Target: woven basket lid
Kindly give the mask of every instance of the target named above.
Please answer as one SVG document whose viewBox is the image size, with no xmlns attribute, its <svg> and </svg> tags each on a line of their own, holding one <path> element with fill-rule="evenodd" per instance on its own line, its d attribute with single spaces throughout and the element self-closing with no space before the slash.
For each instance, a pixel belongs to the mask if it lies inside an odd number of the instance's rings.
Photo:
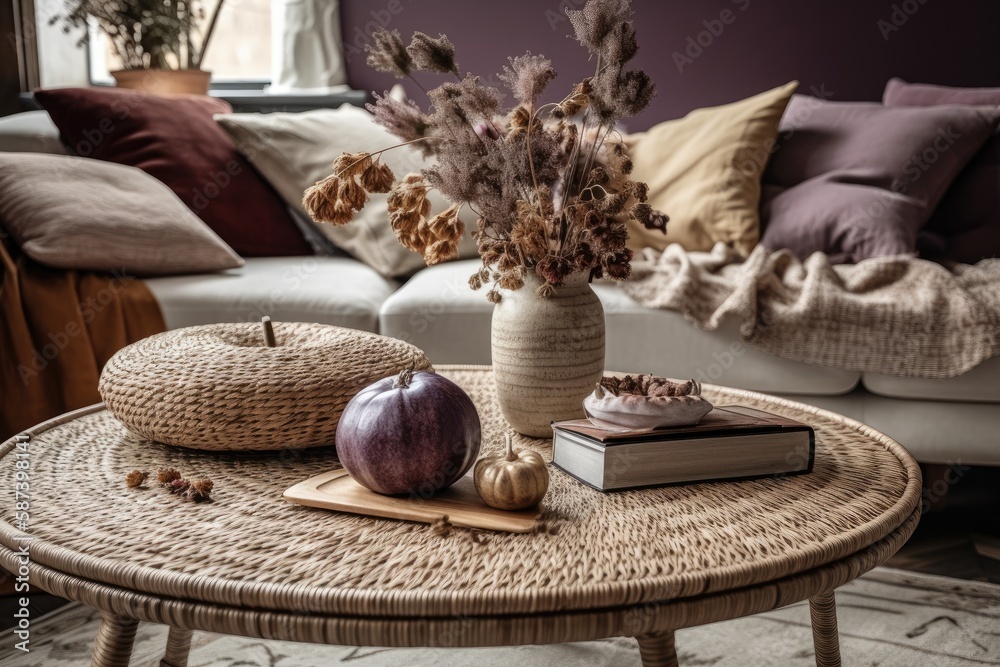
<svg viewBox="0 0 1000 667">
<path fill-rule="evenodd" d="M 259 323 L 201 325 L 155 335 L 123 348 L 110 359 L 102 372 L 99 390 L 108 410 L 138 436 L 167 444 L 207 450 L 272 450 L 332 445 L 343 408 L 356 393 L 373 382 L 407 369 L 424 370 L 433 369 L 422 350 L 402 341 L 366 332 L 327 325 L 304 323 L 274 323 L 276 347 L 266 347 Z"/>
</svg>

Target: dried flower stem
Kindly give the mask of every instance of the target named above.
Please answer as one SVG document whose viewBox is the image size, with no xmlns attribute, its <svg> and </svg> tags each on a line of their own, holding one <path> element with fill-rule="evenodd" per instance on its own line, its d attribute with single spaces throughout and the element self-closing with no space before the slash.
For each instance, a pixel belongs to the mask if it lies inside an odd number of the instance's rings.
<svg viewBox="0 0 1000 667">
<path fill-rule="evenodd" d="M 540 191 L 535 168 L 534 159 L 531 148 L 531 133 L 534 117 L 534 111 L 529 107 L 529 120 L 526 132 L 526 147 L 530 171 L 535 191 L 536 199 L 539 215 L 544 217 L 544 213 L 542 205 L 542 197 Z"/>
<path fill-rule="evenodd" d="M 442 137 L 427 136 L 393 145 L 370 153 L 365 153 L 363 157 L 356 160 L 335 173 L 334 176 L 339 177 L 350 170 L 355 166 L 367 160 L 380 155 L 388 151 L 408 145 L 424 141 L 433 140 L 446 140 Z"/>
<path fill-rule="evenodd" d="M 612 128 L 611 127 L 605 128 L 604 136 L 600 137 L 600 130 L 603 129 L 599 127 L 591 146 L 590 152 L 584 166 L 583 178 L 587 178 L 593 167 L 596 156 Z M 580 183 L 584 188 L 589 187 L 589 183 Z"/>
<path fill-rule="evenodd" d="M 560 105 L 553 103 L 549 103 L 539 107 L 529 114 L 529 119 L 526 134 L 526 147 L 528 154 L 530 168 L 536 195 L 539 214 L 543 219 L 543 230 L 547 237 L 550 230 L 546 222 L 546 218 L 542 206 L 542 198 L 539 190 L 531 147 L 531 131 L 539 113 L 547 107 L 556 107 Z M 524 266 L 529 266 L 525 263 L 523 254 L 519 247 L 518 252 Z"/>
<path fill-rule="evenodd" d="M 569 173 L 566 182 L 566 192 L 563 199 L 563 203 L 573 195 L 573 186 L 576 176 L 577 165 L 579 154 L 586 136 L 586 132 L 592 112 L 591 106 L 588 106 L 584 113 L 584 117 L 582 123 L 574 150 L 570 158 Z M 598 78 L 602 70 L 603 59 L 602 55 L 598 54 L 593 82 L 593 85 L 597 86 Z"/>
</svg>

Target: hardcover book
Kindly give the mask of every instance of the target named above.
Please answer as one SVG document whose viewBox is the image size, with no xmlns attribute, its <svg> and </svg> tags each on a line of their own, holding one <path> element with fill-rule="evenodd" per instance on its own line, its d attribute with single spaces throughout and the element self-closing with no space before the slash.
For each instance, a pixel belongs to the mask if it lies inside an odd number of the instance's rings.
<svg viewBox="0 0 1000 667">
<path fill-rule="evenodd" d="M 591 419 L 572 420 L 553 423 L 553 464 L 586 484 L 604 491 L 689 482 L 754 478 L 810 472 L 814 461 L 815 438 L 813 430 L 809 425 L 763 411 L 743 406 L 715 407 L 695 426 L 638 430 L 622 427 Z"/>
</svg>

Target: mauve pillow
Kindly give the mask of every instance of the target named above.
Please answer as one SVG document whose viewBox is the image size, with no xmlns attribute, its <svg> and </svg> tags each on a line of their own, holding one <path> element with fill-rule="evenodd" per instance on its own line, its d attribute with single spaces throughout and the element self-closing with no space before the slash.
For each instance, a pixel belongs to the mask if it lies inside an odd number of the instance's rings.
<svg viewBox="0 0 1000 667">
<path fill-rule="evenodd" d="M 974 263 L 985 258 L 1000 256 L 1000 133 L 995 133 L 955 180 L 941 201 L 918 240 L 918 248 L 922 256 L 932 259 L 946 259 L 967 263 Z M 912 84 L 896 78 L 888 81 L 882 101 L 889 106 L 914 106 L 959 105 L 1000 106 L 1000 88 L 955 88 L 926 84 Z"/>
<path fill-rule="evenodd" d="M 234 144 L 213 120 L 213 115 L 232 111 L 226 102 L 205 96 L 160 96 L 142 92 L 111 88 L 99 89 L 68 88 L 35 92 L 35 98 L 48 112 L 70 149 L 78 155 L 137 167 L 165 184 L 241 256 L 309 255 L 311 249 L 290 217 L 280 197 L 240 154 Z"/>
<path fill-rule="evenodd" d="M 856 262 L 869 257 L 915 253 L 917 235 L 955 177 L 994 132 L 1000 112 L 985 108 L 952 106 L 923 108 L 887 107 L 874 103 L 833 102 L 797 95 L 792 98 L 779 129 L 779 142 L 763 176 L 762 219 L 765 226 L 762 243 L 770 249 L 788 248 L 802 258 L 821 250 L 839 261 Z"/>
</svg>

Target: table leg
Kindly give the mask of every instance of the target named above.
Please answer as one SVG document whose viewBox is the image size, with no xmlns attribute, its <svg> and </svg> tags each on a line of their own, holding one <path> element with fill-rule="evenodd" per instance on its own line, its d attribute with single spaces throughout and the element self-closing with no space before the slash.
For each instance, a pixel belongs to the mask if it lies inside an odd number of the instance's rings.
<svg viewBox="0 0 1000 667">
<path fill-rule="evenodd" d="M 643 667 L 678 667 L 673 631 L 665 631 L 642 636 L 637 638 Z"/>
<path fill-rule="evenodd" d="M 163 658 L 160 662 L 160 667 L 187 667 L 191 640 L 193 634 L 191 630 L 185 630 L 174 627 L 170 627 L 165 653 Z"/>
<path fill-rule="evenodd" d="M 836 611 L 835 595 L 833 591 L 813 596 L 809 602 L 815 652 L 815 659 L 817 667 L 841 667 L 841 661 Z"/>
<path fill-rule="evenodd" d="M 104 612 L 93 650 L 91 662 L 92 667 L 128 667 L 132 651 L 134 638 L 138 624 L 137 620 Z"/>
</svg>

